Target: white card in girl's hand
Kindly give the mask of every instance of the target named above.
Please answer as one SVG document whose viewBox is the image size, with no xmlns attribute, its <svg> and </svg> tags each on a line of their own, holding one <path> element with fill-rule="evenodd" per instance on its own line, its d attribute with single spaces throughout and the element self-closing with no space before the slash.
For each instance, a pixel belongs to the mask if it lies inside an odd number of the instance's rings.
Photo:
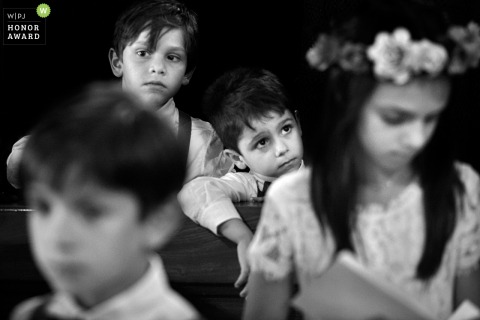
<svg viewBox="0 0 480 320">
<path fill-rule="evenodd" d="M 320 277 L 308 283 L 294 300 L 293 305 L 303 312 L 306 319 L 338 320 L 352 320 L 379 319 L 434 320 L 433 316 L 421 305 L 404 291 L 383 279 L 376 276 L 360 264 L 350 252 L 341 252 L 331 267 Z"/>
</svg>

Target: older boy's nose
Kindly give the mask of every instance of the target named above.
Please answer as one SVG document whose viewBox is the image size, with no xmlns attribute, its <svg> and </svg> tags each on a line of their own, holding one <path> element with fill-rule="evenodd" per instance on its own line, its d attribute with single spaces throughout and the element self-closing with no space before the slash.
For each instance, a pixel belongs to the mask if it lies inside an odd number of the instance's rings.
<svg viewBox="0 0 480 320">
<path fill-rule="evenodd" d="M 149 71 L 153 73 L 164 74 L 165 72 L 165 67 L 163 62 L 162 59 L 152 59 L 152 60 Z"/>
</svg>

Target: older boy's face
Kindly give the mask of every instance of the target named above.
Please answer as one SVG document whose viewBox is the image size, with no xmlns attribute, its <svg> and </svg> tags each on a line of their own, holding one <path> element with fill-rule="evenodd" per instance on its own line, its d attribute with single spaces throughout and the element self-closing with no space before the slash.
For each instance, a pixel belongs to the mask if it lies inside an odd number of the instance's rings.
<svg viewBox="0 0 480 320">
<path fill-rule="evenodd" d="M 139 279 L 146 270 L 148 258 L 146 254 L 148 245 L 145 222 L 139 220 L 139 203 L 132 194 L 126 192 L 112 191 L 93 184 L 89 184 L 76 188 L 71 188 L 59 193 L 45 184 L 36 183 L 27 188 L 27 201 L 34 210 L 28 217 L 28 224 L 33 254 L 40 269 L 55 289 L 70 293 L 81 303 L 87 306 L 92 306 L 99 303 L 123 290 Z"/>
<path fill-rule="evenodd" d="M 303 146 L 301 136 L 301 131 L 294 117 L 291 112 L 287 110 L 283 115 L 271 111 L 266 118 L 251 121 L 252 130 L 246 126 L 238 142 L 238 147 L 241 153 L 240 159 L 254 172 L 266 176 L 276 178 L 286 173 L 293 171 L 298 170 L 302 162 L 303 156 Z"/>
<path fill-rule="evenodd" d="M 154 51 L 148 50 L 149 30 L 144 30 L 134 42 L 126 46 L 123 52 L 123 58 L 121 62 L 122 82 L 123 89 L 132 92 L 141 98 L 141 100 L 155 108 L 161 108 L 171 98 L 175 95 L 183 84 L 188 84 L 189 80 L 185 73 L 187 66 L 187 55 L 184 45 L 183 33 L 181 29 L 171 29 L 161 34 Z"/>
</svg>

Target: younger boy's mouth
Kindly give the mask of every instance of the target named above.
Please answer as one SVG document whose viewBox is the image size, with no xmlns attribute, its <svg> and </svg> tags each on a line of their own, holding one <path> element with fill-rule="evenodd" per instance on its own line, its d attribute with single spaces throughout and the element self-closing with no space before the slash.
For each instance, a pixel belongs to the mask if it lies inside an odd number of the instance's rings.
<svg viewBox="0 0 480 320">
<path fill-rule="evenodd" d="M 295 158 L 291 158 L 293 159 L 288 160 L 280 165 L 279 168 L 280 169 L 287 169 L 292 167 L 296 165 L 297 161 L 297 159 Z"/>
</svg>

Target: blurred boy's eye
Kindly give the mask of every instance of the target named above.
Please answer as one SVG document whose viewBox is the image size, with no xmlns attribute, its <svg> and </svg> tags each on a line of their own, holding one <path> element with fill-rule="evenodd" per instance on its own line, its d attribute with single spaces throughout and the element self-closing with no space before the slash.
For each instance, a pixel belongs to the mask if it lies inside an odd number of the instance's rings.
<svg viewBox="0 0 480 320">
<path fill-rule="evenodd" d="M 103 214 L 104 210 L 103 212 L 102 208 L 94 204 L 90 204 L 85 203 L 78 205 L 78 212 L 87 220 L 94 220 L 100 218 Z"/>
<path fill-rule="evenodd" d="M 34 199 L 36 198 L 29 200 L 30 204 L 30 205 L 34 211 L 42 215 L 45 215 L 49 213 L 50 211 L 50 205 L 46 200 L 42 199 Z"/>
</svg>

